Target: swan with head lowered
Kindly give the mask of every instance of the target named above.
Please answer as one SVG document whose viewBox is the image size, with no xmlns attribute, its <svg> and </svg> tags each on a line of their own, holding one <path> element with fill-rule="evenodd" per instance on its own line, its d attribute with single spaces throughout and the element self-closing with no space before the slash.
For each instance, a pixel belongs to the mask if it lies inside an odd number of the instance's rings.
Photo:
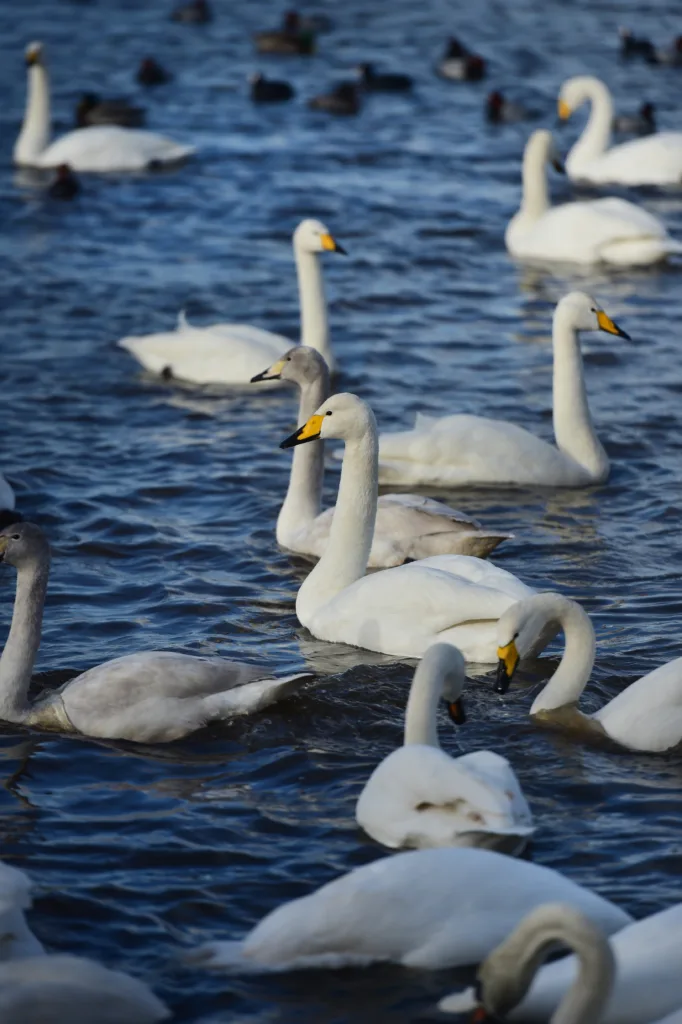
<svg viewBox="0 0 682 1024">
<path fill-rule="evenodd" d="M 580 331 L 601 331 L 624 338 L 629 338 L 607 315 L 596 301 L 582 292 L 571 292 L 557 303 L 553 319 L 553 423 L 556 446 L 509 422 L 462 414 L 437 418 L 418 415 L 413 430 L 382 434 L 379 440 L 379 482 L 429 486 L 489 485 L 582 487 L 606 481 L 609 473 L 609 460 L 595 432 L 588 404 L 579 337 Z"/>
<path fill-rule="evenodd" d="M 438 1004 L 442 1012 L 465 1013 L 480 1007 L 493 1018 L 556 1024 L 648 1024 L 682 1016 L 682 972 L 680 968 L 680 949 L 682 945 L 682 903 L 630 924 L 607 939 L 599 928 L 577 909 L 564 905 L 544 905 L 532 911 L 479 968 L 477 988 L 446 997 Z M 568 947 L 573 954 L 542 966 L 557 944 Z"/>
<path fill-rule="evenodd" d="M 496 688 L 501 694 L 507 691 L 519 662 L 549 627 L 564 633 L 565 649 L 559 667 L 533 702 L 529 715 L 542 724 L 573 732 L 604 737 L 631 751 L 660 753 L 682 746 L 682 658 L 678 658 L 658 668 L 628 686 L 597 712 L 587 715 L 579 709 L 578 702 L 592 672 L 596 647 L 594 630 L 590 618 L 576 602 L 555 593 L 544 593 L 522 600 L 504 613 L 497 625 L 499 663 Z"/>
<path fill-rule="evenodd" d="M 469 554 L 484 558 L 509 535 L 487 531 L 475 520 L 438 501 L 412 494 L 387 494 L 379 497 L 374 532 L 368 564 L 371 568 L 397 566 L 407 561 L 445 553 Z M 318 559 L 328 544 L 334 507 L 321 511 L 324 451 L 324 443 L 316 445 L 297 447 L 293 454 L 289 487 L 277 520 L 276 535 L 278 543 L 287 550 Z M 323 358 L 315 349 L 300 345 L 292 348 L 274 365 L 252 378 L 253 382 L 279 380 L 292 382 L 300 388 L 299 423 L 304 423 L 329 396 L 329 373 Z"/>
<path fill-rule="evenodd" d="M 43 612 L 49 572 L 50 548 L 42 531 L 31 523 L 19 523 L 0 531 L 0 559 L 17 569 L 17 590 L 9 635 L 0 659 L 0 720 L 42 729 L 106 739 L 121 739 L 146 743 L 174 741 L 215 721 L 226 720 L 262 709 L 296 691 L 310 676 L 309 672 L 274 679 L 257 667 L 214 657 L 202 657 L 155 651 L 129 655 L 110 660 L 76 677 L 61 688 L 31 702 L 27 695 L 40 640 Z"/>
<path fill-rule="evenodd" d="M 175 331 L 123 338 L 118 343 L 139 361 L 147 371 L 198 384 L 216 383 L 230 385 L 246 385 L 266 366 L 282 358 L 291 347 L 291 340 L 253 325 L 221 323 L 205 327 L 193 327 L 181 316 Z M 319 352 L 333 373 L 335 366 L 330 340 L 327 306 L 319 254 L 330 251 L 345 254 L 345 250 L 334 238 L 327 227 L 319 221 L 307 218 L 299 224 L 292 237 L 297 271 L 301 314 L 301 344 L 312 347 Z"/>
<path fill-rule="evenodd" d="M 567 80 L 561 87 L 558 102 L 558 114 L 563 119 L 570 117 L 573 112 L 585 103 L 590 103 L 591 109 L 587 125 L 569 153 L 565 163 L 570 179 L 598 184 L 650 185 L 682 184 L 682 132 L 659 132 L 612 147 L 611 142 L 614 109 L 611 95 L 606 85 L 600 79 L 590 76 L 579 76 Z"/>
<path fill-rule="evenodd" d="M 607 198 L 566 203 L 552 208 L 549 201 L 545 166 L 550 162 L 557 168 L 562 168 L 550 131 L 540 130 L 532 134 L 525 148 L 523 162 L 523 195 L 520 209 L 510 221 L 505 234 L 507 251 L 518 258 L 541 262 L 548 261 L 572 262 L 591 265 L 602 263 L 617 266 L 640 266 L 653 264 L 666 259 L 670 254 L 682 252 L 682 245 L 671 238 L 660 221 L 642 208 L 621 198 Z"/>
<path fill-rule="evenodd" d="M 320 560 L 299 588 L 296 604 L 297 619 L 317 638 L 402 657 L 420 658 L 432 643 L 438 639 L 458 646 L 468 661 L 488 664 L 496 659 L 496 622 L 505 609 L 534 592 L 512 574 L 478 558 L 464 555 L 439 555 L 365 575 L 373 539 L 378 495 L 377 472 L 378 443 L 376 422 L 371 407 L 355 395 L 342 393 L 331 397 L 295 432 L 280 445 L 286 448 L 331 437 L 346 441 L 337 500 L 327 544 Z M 539 638 L 535 651 L 541 650 L 553 634 Z"/>
<path fill-rule="evenodd" d="M 26 62 L 28 66 L 28 95 L 23 124 L 14 148 L 14 163 L 22 167 L 51 168 L 66 164 L 75 171 L 93 172 L 138 171 L 181 162 L 194 153 L 194 147 L 183 145 L 163 136 L 151 132 L 111 125 L 101 125 L 73 130 L 51 143 L 50 87 L 42 43 L 34 42 L 26 48 Z"/>
<path fill-rule="evenodd" d="M 462 694 L 465 682 L 465 662 L 460 650 L 448 644 L 436 643 L 426 651 L 415 672 L 407 705 L 403 746 L 395 750 L 378 765 L 365 785 L 356 806 L 356 821 L 373 839 L 391 848 L 416 848 L 454 846 L 481 846 L 520 854 L 534 831 L 532 815 L 509 761 L 492 751 L 480 750 L 453 759 L 438 745 L 437 710 L 441 698 L 447 699 L 450 718 L 459 725 L 465 722 Z"/>
</svg>

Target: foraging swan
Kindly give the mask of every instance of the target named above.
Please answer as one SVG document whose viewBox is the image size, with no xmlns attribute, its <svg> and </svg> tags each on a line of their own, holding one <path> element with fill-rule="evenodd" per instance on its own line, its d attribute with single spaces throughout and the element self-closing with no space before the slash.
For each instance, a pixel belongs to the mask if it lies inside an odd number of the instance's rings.
<svg viewBox="0 0 682 1024">
<path fill-rule="evenodd" d="M 436 643 L 428 649 L 416 669 L 406 710 L 404 744 L 383 760 L 373 772 L 360 795 L 356 808 L 356 821 L 373 838 L 390 848 L 412 848 L 458 846 L 481 846 L 517 853 L 523 850 L 534 830 L 531 812 L 513 770 L 506 759 L 491 751 L 480 750 L 453 759 L 438 746 L 437 711 L 440 697 L 447 699 L 450 716 L 457 725 L 465 721 L 461 697 L 465 681 L 465 663 L 460 651 L 448 644 Z"/>
<path fill-rule="evenodd" d="M 250 665 L 222 659 L 153 651 L 123 656 L 98 665 L 68 682 L 65 686 L 30 703 L 27 694 L 40 641 L 42 618 L 49 571 L 50 552 L 48 542 L 37 526 L 22 522 L 0 531 L 0 559 L 17 568 L 17 591 L 9 636 L 0 659 L 0 720 L 51 730 L 106 739 L 123 739 L 140 742 L 168 742 L 182 737 L 213 722 L 257 711 L 294 692 L 311 674 L 303 673 L 280 678 L 267 678 L 263 670 Z"/>
<path fill-rule="evenodd" d="M 49 81 L 41 43 L 31 43 L 26 50 L 26 60 L 28 67 L 28 90 L 26 110 L 21 131 L 14 148 L 14 163 L 20 166 L 51 168 L 67 163 L 74 171 L 89 172 L 132 171 L 145 170 L 156 166 L 176 163 L 185 159 L 195 152 L 194 147 L 179 144 L 168 138 L 154 133 L 112 125 L 102 125 L 77 129 L 50 143 L 51 126 Z"/>
<path fill-rule="evenodd" d="M 24 872 L 0 860 L 0 961 L 15 961 L 19 958 L 41 956 L 44 952 L 42 945 L 29 928 L 23 912 L 30 908 L 32 903 L 31 896 L 32 882 Z M 5 1021 L 1 1013 L 0 1020 Z"/>
<path fill-rule="evenodd" d="M 579 338 L 579 331 L 602 331 L 625 338 L 630 337 L 616 325 L 593 299 L 581 292 L 571 292 L 557 303 L 553 319 L 553 423 L 556 447 L 511 422 L 461 414 L 437 418 L 418 415 L 413 430 L 384 434 L 379 439 L 379 482 L 444 486 L 475 484 L 536 485 L 562 487 L 581 487 L 605 481 L 609 474 L 609 460 L 594 430 L 587 400 Z"/>
<path fill-rule="evenodd" d="M 506 247 L 513 256 L 531 260 L 572 262 L 591 265 L 601 263 L 618 266 L 636 266 L 649 265 L 665 259 L 672 253 L 682 253 L 682 245 L 671 238 L 661 222 L 642 208 L 628 201 L 613 197 L 594 200 L 570 202 L 552 208 L 549 202 L 545 167 L 549 161 L 559 170 L 561 165 L 550 131 L 538 130 L 531 135 L 525 147 L 523 162 L 523 193 L 521 207 L 508 224 L 505 234 Z"/>
<path fill-rule="evenodd" d="M 286 903 L 268 914 L 242 941 L 213 942 L 199 948 L 192 958 L 206 967 L 231 970 L 284 970 L 360 966 L 379 961 L 391 961 L 411 968 L 434 969 L 478 964 L 531 909 L 550 900 L 560 900 L 582 911 L 609 934 L 628 925 L 633 918 L 616 906 L 551 869 L 489 850 L 446 848 L 397 853 L 353 870 L 306 896 Z"/>
<path fill-rule="evenodd" d="M 507 691 L 519 661 L 549 626 L 564 633 L 565 649 L 559 667 L 533 702 L 530 715 L 542 723 L 568 730 L 605 736 L 629 750 L 656 753 L 667 751 L 682 744 L 682 658 L 678 658 L 658 668 L 631 684 L 594 714 L 581 713 L 577 704 L 593 669 L 595 650 L 595 633 L 589 617 L 576 602 L 554 593 L 542 593 L 520 601 L 502 615 L 497 627 L 499 664 L 496 689 L 502 694 Z"/>
<path fill-rule="evenodd" d="M 329 398 L 281 447 L 285 448 L 327 437 L 346 441 L 336 507 L 325 552 L 299 589 L 296 604 L 297 619 L 317 638 L 403 657 L 419 658 L 436 639 L 457 645 L 468 661 L 487 663 L 495 659 L 497 618 L 512 604 L 534 592 L 509 572 L 477 558 L 461 555 L 438 555 L 364 576 L 373 539 L 377 502 L 377 427 L 371 408 L 354 394 L 338 394 Z M 550 634 L 538 642 L 537 652 L 551 639 Z"/>
<path fill-rule="evenodd" d="M 572 1024 L 646 1024 L 682 1008 L 682 976 L 679 953 L 682 942 L 682 902 L 670 908 L 628 925 L 608 940 L 586 919 L 567 906 L 537 908 L 487 959 L 478 971 L 481 1001 L 488 1012 L 518 1020 L 543 1023 L 549 1020 Z M 463 1013 L 475 1008 L 479 1001 L 473 988 L 441 1000 L 438 1008 L 446 1012 Z M 549 943 L 559 941 L 576 953 L 541 967 Z M 594 1011 L 590 1016 L 573 1013 L 595 999 Z M 557 1010 L 560 1004 L 562 1011 L 560 1019 Z"/>
<path fill-rule="evenodd" d="M 618 183 L 628 185 L 657 185 L 682 183 L 682 132 L 659 132 L 612 147 L 610 146 L 614 109 L 610 92 L 602 80 L 589 76 L 579 76 L 568 80 L 561 87 L 558 103 L 559 117 L 566 119 L 585 102 L 591 102 L 591 112 L 585 129 L 570 151 L 566 160 L 566 169 L 571 179 L 599 184 L 606 183 Z"/>
<path fill-rule="evenodd" d="M 485 557 L 509 535 L 485 531 L 477 521 L 438 501 L 411 494 L 388 494 L 379 497 L 374 532 L 368 565 L 373 568 L 396 566 L 408 561 L 445 553 L 467 554 Z M 285 549 L 318 559 L 328 543 L 334 507 L 321 511 L 321 496 L 323 479 L 324 443 L 295 449 L 288 490 L 277 520 L 276 535 L 278 543 Z M 252 378 L 253 382 L 279 380 L 294 382 L 300 388 L 299 423 L 304 423 L 329 396 L 329 373 L 323 358 L 317 351 L 306 346 L 299 345 L 292 348 L 273 366 Z"/>
<path fill-rule="evenodd" d="M 203 384 L 212 382 L 233 385 L 248 384 L 263 367 L 281 358 L 291 346 L 291 339 L 250 325 L 222 323 L 206 327 L 191 327 L 182 315 L 175 331 L 121 339 L 119 345 L 130 352 L 147 370 L 159 374 L 164 373 L 192 383 Z M 345 250 L 333 237 L 326 226 L 317 220 L 306 219 L 299 224 L 292 237 L 297 270 L 301 312 L 301 343 L 319 351 L 332 371 L 335 366 L 330 344 L 327 310 L 319 253 L 330 251 L 345 254 Z"/>
</svg>

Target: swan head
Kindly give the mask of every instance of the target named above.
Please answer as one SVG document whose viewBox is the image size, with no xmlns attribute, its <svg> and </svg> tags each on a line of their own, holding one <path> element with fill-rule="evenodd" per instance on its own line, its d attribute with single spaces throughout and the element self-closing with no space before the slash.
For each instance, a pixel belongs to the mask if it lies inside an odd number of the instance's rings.
<svg viewBox="0 0 682 1024">
<path fill-rule="evenodd" d="M 436 643 L 427 648 L 416 670 L 416 675 L 427 675 L 441 680 L 441 691 L 443 699 L 447 702 L 449 715 L 454 724 L 461 725 L 466 722 L 466 715 L 462 698 L 462 694 L 466 681 L 466 663 L 461 651 L 456 647 L 447 643 Z"/>
<path fill-rule="evenodd" d="M 575 331 L 602 331 L 629 340 L 630 336 L 617 325 L 606 313 L 595 299 L 583 292 L 573 291 L 562 298 L 557 305 L 554 316 L 555 322 L 560 321 L 567 322 Z"/>
<path fill-rule="evenodd" d="M 595 99 L 595 93 L 602 93 L 607 92 L 606 86 L 598 79 L 592 76 L 577 76 L 565 81 L 560 90 L 557 105 L 559 119 L 564 120 L 569 119 L 573 112 L 589 100 Z"/>
<path fill-rule="evenodd" d="M 48 541 L 41 529 L 33 523 L 21 522 L 9 526 L 0 531 L 0 561 L 4 561 L 18 569 L 41 566 L 49 562 L 50 550 Z"/>
<path fill-rule="evenodd" d="M 496 630 L 498 663 L 495 688 L 498 693 L 506 693 L 512 681 L 519 662 L 531 652 L 549 621 L 556 617 L 557 610 L 556 605 L 565 599 L 553 593 L 549 592 L 535 595 L 517 602 L 506 610 L 498 621 Z"/>
<path fill-rule="evenodd" d="M 533 132 L 526 143 L 525 156 L 532 158 L 536 156 L 540 161 L 550 163 L 558 173 L 565 173 L 564 163 L 555 142 L 551 131 L 544 129 L 538 129 Z M 494 92 L 491 96 L 495 96 Z"/>
<path fill-rule="evenodd" d="M 328 398 L 307 422 L 280 444 L 280 448 L 289 448 L 302 443 L 327 438 L 341 439 L 345 441 L 359 441 L 370 432 L 376 433 L 376 423 L 373 412 L 369 405 L 357 396 L 347 393 L 339 393 Z"/>
<path fill-rule="evenodd" d="M 300 345 L 295 345 L 281 359 L 267 369 L 251 378 L 251 383 L 272 380 L 279 380 L 290 381 L 298 385 L 302 388 L 319 380 L 321 376 L 328 375 L 329 371 L 326 362 L 319 352 L 311 347 Z"/>
<path fill-rule="evenodd" d="M 41 64 L 44 50 L 42 42 L 32 42 L 27 45 L 25 52 L 25 59 L 26 65 L 30 67 L 36 65 Z"/>
<path fill-rule="evenodd" d="M 293 239 L 295 247 L 303 251 L 314 253 L 329 251 L 347 255 L 346 250 L 338 243 L 324 223 L 314 219 L 306 219 L 300 222 L 294 233 Z"/>
</svg>

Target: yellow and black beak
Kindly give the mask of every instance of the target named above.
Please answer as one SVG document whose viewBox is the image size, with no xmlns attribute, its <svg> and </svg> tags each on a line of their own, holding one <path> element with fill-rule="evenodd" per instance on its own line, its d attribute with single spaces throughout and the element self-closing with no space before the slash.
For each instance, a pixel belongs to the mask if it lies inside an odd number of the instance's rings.
<svg viewBox="0 0 682 1024">
<path fill-rule="evenodd" d="M 613 321 L 609 317 L 603 310 L 597 310 L 596 314 L 598 323 L 600 330 L 610 334 L 615 335 L 630 341 L 631 337 L 625 332 Z"/>
<path fill-rule="evenodd" d="M 572 115 L 572 110 L 569 104 L 563 99 L 559 97 L 557 105 L 558 115 L 561 120 L 567 120 Z"/>
<path fill-rule="evenodd" d="M 270 367 L 258 374 L 254 375 L 251 379 L 251 383 L 273 380 L 280 380 L 285 360 L 281 359 Z"/>
<path fill-rule="evenodd" d="M 290 448 L 302 443 L 319 439 L 321 435 L 321 431 L 322 423 L 324 419 L 324 415 L 315 414 L 309 418 L 307 422 L 287 438 L 280 444 L 280 448 L 285 449 Z"/>
<path fill-rule="evenodd" d="M 497 654 L 499 660 L 497 670 L 495 688 L 496 692 L 502 694 L 506 693 L 513 678 L 514 673 L 520 659 L 518 651 L 514 640 L 504 647 L 498 647 Z"/>
<path fill-rule="evenodd" d="M 347 255 L 347 251 L 338 243 L 330 233 L 321 234 L 321 240 L 322 246 L 325 251 L 332 251 L 343 255 Z"/>
<path fill-rule="evenodd" d="M 453 723 L 459 726 L 465 724 L 467 719 L 463 701 L 460 698 L 455 701 L 448 703 L 448 714 Z"/>
<path fill-rule="evenodd" d="M 5 535 L 0 535 L 0 562 L 4 561 L 4 557 L 9 541 L 9 537 Z"/>
</svg>

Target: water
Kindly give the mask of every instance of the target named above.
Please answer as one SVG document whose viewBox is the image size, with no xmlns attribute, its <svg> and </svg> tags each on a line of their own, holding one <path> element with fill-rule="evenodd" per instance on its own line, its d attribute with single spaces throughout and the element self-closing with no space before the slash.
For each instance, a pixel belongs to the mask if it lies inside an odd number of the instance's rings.
<svg viewBox="0 0 682 1024">
<path fill-rule="evenodd" d="M 544 113 L 553 126 L 556 91 L 564 76 L 589 71 L 603 75 L 626 111 L 652 99 L 662 128 L 678 128 L 679 71 L 618 62 L 615 31 L 621 22 L 662 42 L 677 32 L 672 4 L 643 15 L 634 0 L 457 5 L 442 2 L 328 5 L 338 24 L 313 60 L 256 60 L 249 32 L 277 23 L 281 5 L 215 2 L 218 17 L 205 29 L 166 22 L 167 2 L 34 2 L 0 7 L 2 297 L 3 470 L 16 486 L 21 510 L 48 530 L 55 554 L 38 670 L 46 686 L 108 658 L 147 648 L 225 654 L 288 671 L 311 663 L 323 673 L 320 686 L 267 712 L 170 747 L 148 748 L 40 736 L 5 727 L 1 736 L 0 856 L 30 871 L 38 886 L 31 924 L 50 949 L 87 954 L 146 976 L 185 1024 L 234 1021 L 396 1024 L 430 1016 L 436 1000 L 455 986 L 451 972 L 417 974 L 392 968 L 276 978 L 223 978 L 185 969 L 176 956 L 183 945 L 240 935 L 273 907 L 381 854 L 354 826 L 354 802 L 374 763 L 398 744 L 411 667 L 314 642 L 296 623 L 293 599 L 305 569 L 276 549 L 273 528 L 291 460 L 277 445 L 296 426 L 293 395 L 230 395 L 170 387 L 143 377 L 115 339 L 170 327 L 183 305 L 194 321 L 241 320 L 296 336 L 298 309 L 289 235 L 302 216 L 321 217 L 352 255 L 325 258 L 334 343 L 342 371 L 339 386 L 369 398 L 383 428 L 409 425 L 415 412 L 465 411 L 510 418 L 548 438 L 551 431 L 551 312 L 556 299 L 576 284 L 594 293 L 635 341 L 589 335 L 585 350 L 591 409 L 614 466 L 607 486 L 571 493 L 464 490 L 445 497 L 493 526 L 516 534 L 495 559 L 533 586 L 558 589 L 584 603 L 598 629 L 598 662 L 584 707 L 592 710 L 640 675 L 679 654 L 681 599 L 680 270 L 557 275 L 516 267 L 503 251 L 502 232 L 518 201 L 519 160 L 528 125 L 491 129 L 481 121 L 482 98 L 495 84 Z M 590 749 L 539 731 L 526 720 L 531 694 L 521 686 L 500 700 L 487 681 L 470 687 L 468 726 L 444 739 L 453 753 L 488 747 L 507 755 L 516 769 L 540 825 L 532 855 L 643 916 L 680 899 L 681 757 L 641 757 Z M 81 89 L 134 96 L 148 108 L 149 126 L 200 146 L 200 159 L 171 175 L 87 180 L 77 203 L 50 204 L 39 189 L 16 179 L 9 160 L 24 100 L 23 45 L 35 37 L 47 42 L 58 128 L 65 130 Z M 417 76 L 415 97 L 373 97 L 358 119 L 327 120 L 302 103 L 358 61 L 372 59 Z M 441 83 L 430 70 L 449 32 L 458 32 L 491 59 L 490 81 L 474 86 Z M 300 99 L 280 109 L 253 109 L 245 97 L 245 75 L 259 67 L 296 85 Z M 138 96 L 132 71 L 149 52 L 176 72 L 175 84 Z M 682 197 L 652 192 L 641 200 L 682 238 Z M 15 575 L 2 572 L 2 630 L 9 626 Z M 554 669 L 558 647 L 524 678 L 533 686 Z M 330 461 L 325 494 L 333 501 L 339 467 Z M 563 148 L 582 122 L 580 116 L 558 135 Z M 553 193 L 568 198 L 571 185 L 554 178 Z"/>
</svg>

